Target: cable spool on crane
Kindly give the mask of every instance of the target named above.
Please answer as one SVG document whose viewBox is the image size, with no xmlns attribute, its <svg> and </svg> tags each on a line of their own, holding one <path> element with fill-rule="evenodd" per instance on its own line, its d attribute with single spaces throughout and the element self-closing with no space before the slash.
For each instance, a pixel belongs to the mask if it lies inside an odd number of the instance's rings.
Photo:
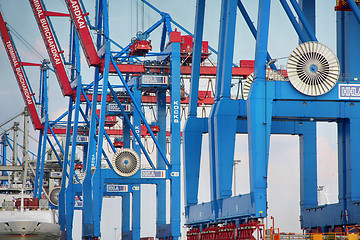
<svg viewBox="0 0 360 240">
<path fill-rule="evenodd" d="M 272 69 L 267 69 L 266 72 L 266 81 L 286 81 L 286 80 L 281 74 L 276 71 Z M 243 87 L 243 95 L 242 95 L 244 100 L 247 100 L 251 85 L 254 80 L 253 81 L 254 75 L 254 73 L 253 73 L 249 75 L 245 81 Z"/>
<path fill-rule="evenodd" d="M 140 159 L 138 155 L 134 150 L 126 148 L 123 148 L 116 152 L 112 160 L 112 163 L 114 171 L 119 175 L 124 177 L 128 177 L 134 175 L 140 168 Z"/>
<path fill-rule="evenodd" d="M 49 199 L 52 205 L 53 204 L 54 206 L 58 206 L 59 202 L 59 195 L 61 188 L 59 187 L 55 187 L 57 188 L 52 189 L 49 195 Z"/>
<path fill-rule="evenodd" d="M 291 54 L 287 63 L 287 73 L 291 84 L 300 92 L 309 96 L 317 96 L 322 95 L 328 92 L 336 85 L 340 72 L 340 67 L 339 62 L 335 54 L 326 46 L 317 42 L 307 42 L 298 46 Z"/>
</svg>

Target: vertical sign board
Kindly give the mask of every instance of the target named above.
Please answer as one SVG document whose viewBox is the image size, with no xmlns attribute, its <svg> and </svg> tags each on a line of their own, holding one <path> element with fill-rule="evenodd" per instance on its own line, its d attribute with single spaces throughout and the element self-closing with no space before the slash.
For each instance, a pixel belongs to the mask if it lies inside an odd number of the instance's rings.
<svg viewBox="0 0 360 240">
<path fill-rule="evenodd" d="M 360 84 L 338 84 L 338 95 L 339 99 L 360 99 Z"/>
</svg>

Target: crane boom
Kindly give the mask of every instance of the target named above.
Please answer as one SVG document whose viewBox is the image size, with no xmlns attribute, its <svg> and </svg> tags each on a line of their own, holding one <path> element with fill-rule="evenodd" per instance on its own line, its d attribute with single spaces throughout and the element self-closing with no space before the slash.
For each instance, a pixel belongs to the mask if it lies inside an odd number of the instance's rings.
<svg viewBox="0 0 360 240">
<path fill-rule="evenodd" d="M 74 95 L 74 91 L 71 87 L 70 82 L 66 73 L 63 61 L 62 60 L 59 49 L 55 41 L 54 35 L 51 29 L 49 22 L 47 18 L 46 12 L 40 0 L 29 0 L 32 9 L 37 23 L 39 28 L 49 56 L 63 94 L 65 96 L 70 96 Z"/>
<path fill-rule="evenodd" d="M 80 43 L 83 49 L 87 62 L 89 66 L 97 66 L 101 65 L 101 61 L 98 55 L 93 42 L 90 34 L 89 29 L 85 20 L 83 11 L 78 0 L 65 0 L 68 9 L 70 14 L 70 17 L 75 27 L 77 33 L 79 37 Z"/>
<path fill-rule="evenodd" d="M 15 75 L 24 100 L 29 110 L 31 118 L 33 124 L 35 129 L 39 130 L 43 128 L 43 126 L 40 120 L 36 109 L 34 100 L 32 96 L 33 96 L 31 89 L 29 88 L 27 79 L 20 61 L 14 44 L 11 38 L 5 22 L 0 11 L 0 31 L 3 43 L 7 53 Z"/>
</svg>

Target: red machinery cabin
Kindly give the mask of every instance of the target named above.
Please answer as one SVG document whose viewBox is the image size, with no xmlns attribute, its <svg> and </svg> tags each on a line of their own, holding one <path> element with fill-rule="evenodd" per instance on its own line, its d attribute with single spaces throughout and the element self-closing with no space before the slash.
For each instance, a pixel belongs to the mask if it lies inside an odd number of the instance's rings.
<svg viewBox="0 0 360 240">
<path fill-rule="evenodd" d="M 351 9 L 349 5 L 347 0 L 337 0 L 337 5 L 335 7 L 335 11 L 351 11 Z M 356 4 L 358 5 L 360 4 L 360 0 L 355 0 Z"/>
<path fill-rule="evenodd" d="M 185 36 L 181 36 L 181 47 L 180 45 L 181 59 L 183 64 L 188 65 L 192 62 L 193 42 L 193 37 L 189 35 L 183 35 Z M 201 62 L 202 62 L 206 59 L 207 59 L 210 54 L 209 51 L 208 41 L 203 41 L 202 44 L 202 49 Z"/>
<path fill-rule="evenodd" d="M 158 133 L 159 131 L 160 133 L 160 127 L 157 125 L 150 125 L 150 127 L 154 134 Z M 146 127 L 144 126 L 146 125 L 142 125 L 142 137 L 144 137 L 150 135 L 150 134 Z M 144 128 L 144 133 L 143 131 Z"/>
<path fill-rule="evenodd" d="M 150 36 L 149 35 L 148 33 L 138 32 L 136 36 L 132 39 L 132 43 L 129 48 L 130 48 L 129 53 L 129 57 L 132 56 L 145 56 L 146 54 L 147 53 L 152 50 L 151 41 L 146 39 Z"/>
<path fill-rule="evenodd" d="M 76 170 L 83 170 L 83 164 L 79 163 L 77 165 L 76 163 L 74 167 L 75 169 Z"/>
<path fill-rule="evenodd" d="M 140 40 L 136 39 L 130 46 L 130 49 L 129 56 L 145 56 L 148 52 L 152 50 L 151 41 L 152 40 Z"/>
<path fill-rule="evenodd" d="M 115 137 L 114 142 L 113 144 L 115 148 L 120 148 L 124 147 L 124 144 L 121 138 L 116 138 Z"/>
<path fill-rule="evenodd" d="M 105 116 L 105 124 L 103 124 L 107 127 L 112 127 L 116 125 L 117 121 L 116 116 Z M 100 109 L 97 109 L 96 112 L 99 118 L 100 118 Z"/>
<path fill-rule="evenodd" d="M 252 69 L 254 68 L 255 60 L 240 60 L 240 67 L 243 68 L 252 68 Z"/>
</svg>

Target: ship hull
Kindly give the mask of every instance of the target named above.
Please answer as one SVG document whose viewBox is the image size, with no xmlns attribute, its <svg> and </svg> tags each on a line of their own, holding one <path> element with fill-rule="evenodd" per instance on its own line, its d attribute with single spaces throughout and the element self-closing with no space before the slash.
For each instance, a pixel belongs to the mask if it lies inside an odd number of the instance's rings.
<svg viewBox="0 0 360 240">
<path fill-rule="evenodd" d="M 49 210 L 32 210 L 20 211 L 16 210 L 8 211 L 0 211 L 0 239 L 60 239 L 60 226 L 56 223 L 55 216 L 55 211 Z"/>
</svg>

